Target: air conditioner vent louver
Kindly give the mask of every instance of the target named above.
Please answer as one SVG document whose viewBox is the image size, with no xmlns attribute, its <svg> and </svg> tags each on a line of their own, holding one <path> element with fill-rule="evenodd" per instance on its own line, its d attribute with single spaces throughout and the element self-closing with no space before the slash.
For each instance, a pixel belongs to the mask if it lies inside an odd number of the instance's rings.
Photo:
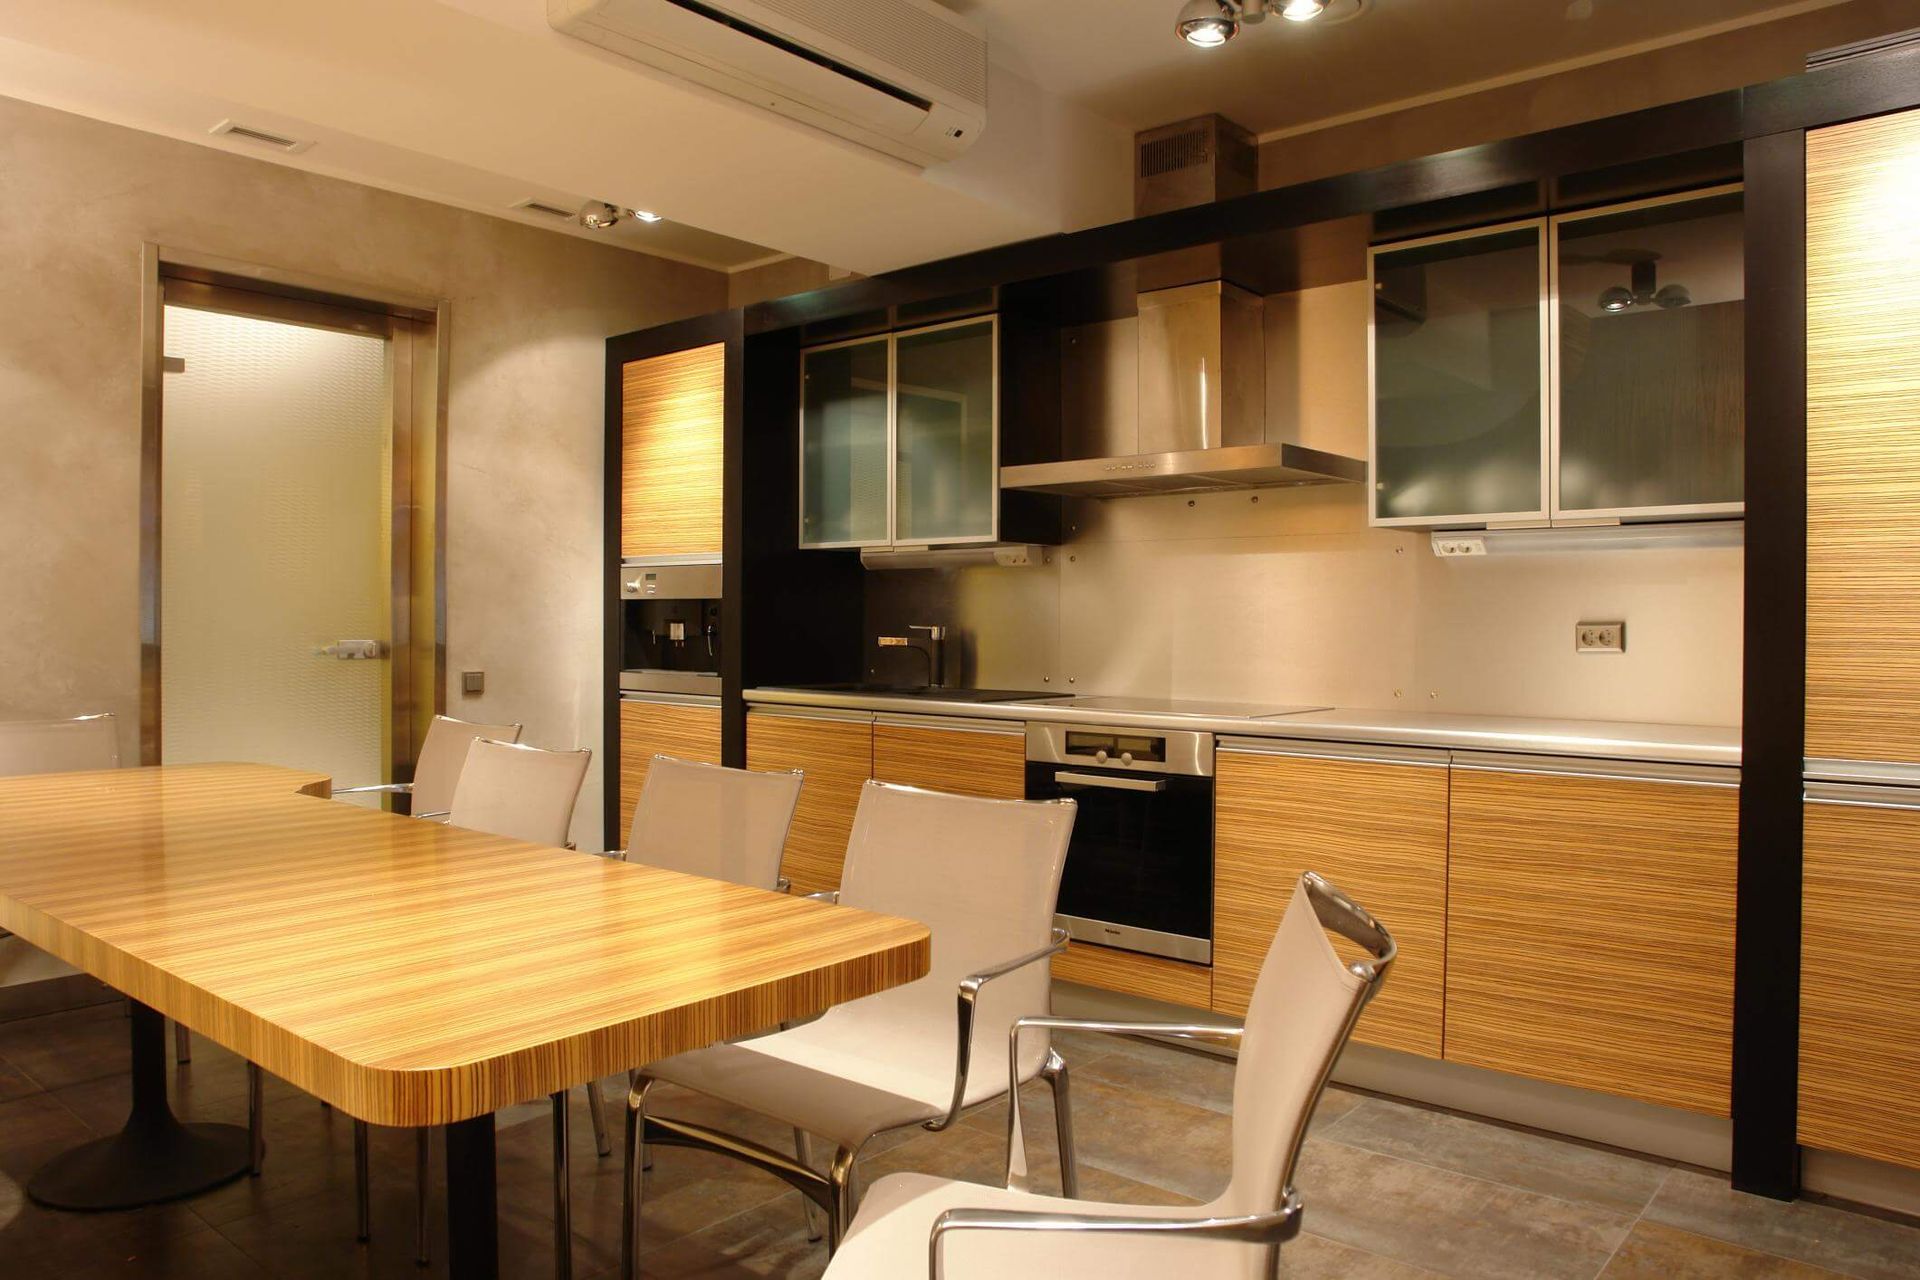
<svg viewBox="0 0 1920 1280">
<path fill-rule="evenodd" d="M 1206 165 L 1211 159 L 1211 135 L 1208 129 L 1196 129 L 1144 142 L 1138 148 L 1140 178 L 1149 178 L 1189 168 Z"/>
<path fill-rule="evenodd" d="M 575 211 L 548 204 L 533 198 L 527 198 L 515 203 L 512 207 L 519 210 L 540 214 L 569 221 L 575 217 Z"/>
<path fill-rule="evenodd" d="M 985 44 L 969 33 L 901 0 L 758 0 L 761 7 L 845 42 L 887 63 L 904 67 L 973 105 L 985 107 L 987 97 Z"/>
<path fill-rule="evenodd" d="M 208 131 L 214 135 L 224 135 L 289 153 L 298 153 L 310 148 L 314 143 L 310 140 L 301 140 L 238 123 L 232 120 L 222 120 Z"/>
</svg>

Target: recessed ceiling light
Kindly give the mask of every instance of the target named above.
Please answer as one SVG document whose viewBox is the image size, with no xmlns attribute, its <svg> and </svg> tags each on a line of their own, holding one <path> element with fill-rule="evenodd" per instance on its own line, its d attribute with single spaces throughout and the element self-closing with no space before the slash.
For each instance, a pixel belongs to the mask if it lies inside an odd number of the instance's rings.
<svg viewBox="0 0 1920 1280">
<path fill-rule="evenodd" d="M 648 210 L 636 209 L 630 211 L 632 217 L 639 221 L 646 223 L 655 223 L 661 221 L 661 215 Z"/>
<path fill-rule="evenodd" d="M 580 210 L 577 216 L 581 226 L 595 230 L 606 230 L 616 225 L 621 216 L 621 210 L 615 205 L 600 201 L 588 201 Z"/>
</svg>

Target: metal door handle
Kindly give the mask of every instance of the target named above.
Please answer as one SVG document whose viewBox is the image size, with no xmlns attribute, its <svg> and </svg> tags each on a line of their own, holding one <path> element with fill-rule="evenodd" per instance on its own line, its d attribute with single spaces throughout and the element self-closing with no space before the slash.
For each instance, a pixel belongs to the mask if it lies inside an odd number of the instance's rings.
<svg viewBox="0 0 1920 1280">
<path fill-rule="evenodd" d="M 337 641 L 316 650 L 316 656 L 331 657 L 342 660 L 354 660 L 375 659 L 381 657 L 383 647 L 379 641 L 367 639 Z"/>
<path fill-rule="evenodd" d="M 1057 771 L 1054 775 L 1055 782 L 1110 789 L 1143 792 L 1163 792 L 1167 785 L 1165 779 L 1155 779 L 1107 776 L 1068 771 Z"/>
</svg>

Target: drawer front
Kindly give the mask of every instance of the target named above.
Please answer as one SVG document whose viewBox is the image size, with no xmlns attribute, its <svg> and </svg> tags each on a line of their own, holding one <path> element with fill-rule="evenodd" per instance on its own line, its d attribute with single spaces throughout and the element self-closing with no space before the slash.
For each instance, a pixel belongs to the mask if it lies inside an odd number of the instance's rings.
<svg viewBox="0 0 1920 1280">
<path fill-rule="evenodd" d="M 1445 1058 L 1515 1074 L 1722 1116 L 1729 1112 L 1738 790 L 1728 785 L 1456 768 L 1452 774 L 1447 942 Z"/>
<path fill-rule="evenodd" d="M 801 770 L 805 776 L 789 835 L 782 870 L 798 893 L 837 889 L 861 788 L 872 774 L 873 726 L 869 718 L 815 718 L 754 712 L 747 719 L 747 765 L 754 770 Z"/>
<path fill-rule="evenodd" d="M 651 757 L 658 754 L 709 764 L 721 764 L 719 707 L 623 698 L 620 704 L 620 743 L 618 847 L 624 849 L 629 839 L 633 813 L 643 787 Z"/>
<path fill-rule="evenodd" d="M 1359 1040 L 1434 1057 L 1442 1053 L 1447 891 L 1448 772 L 1441 752 L 1418 763 L 1347 758 L 1329 759 L 1223 750 L 1216 757 L 1216 801 L 1214 1009 L 1237 1016 L 1245 1014 L 1259 970 L 1300 874 L 1317 871 L 1376 915 L 1393 935 L 1400 950 L 1387 981 L 1354 1030 Z M 1336 939 L 1346 958 L 1359 960 L 1362 951 Z"/>
<path fill-rule="evenodd" d="M 1805 809 L 1799 1140 L 1806 1145 L 1920 1168 L 1920 810 L 1811 802 Z"/>
<path fill-rule="evenodd" d="M 883 720 L 873 726 L 873 776 L 879 780 L 965 795 L 999 799 L 1021 799 L 1025 794 L 1025 739 L 1022 725 L 1015 723 L 1005 730 L 963 729 L 919 726 Z"/>
<path fill-rule="evenodd" d="M 1213 973 L 1207 966 L 1103 946 L 1074 942 L 1052 961 L 1052 972 L 1055 979 L 1198 1009 L 1210 1007 Z"/>
</svg>

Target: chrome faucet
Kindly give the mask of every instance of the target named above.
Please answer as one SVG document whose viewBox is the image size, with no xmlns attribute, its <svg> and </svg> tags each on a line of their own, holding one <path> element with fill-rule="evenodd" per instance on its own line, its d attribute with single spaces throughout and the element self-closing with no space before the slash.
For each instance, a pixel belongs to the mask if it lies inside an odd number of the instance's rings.
<svg viewBox="0 0 1920 1280">
<path fill-rule="evenodd" d="M 880 635 L 875 642 L 881 647 L 893 647 L 910 648 L 921 652 L 926 658 L 928 672 L 927 685 L 937 688 L 944 686 L 945 666 L 945 644 L 948 628 L 942 625 L 913 624 L 907 629 L 911 632 L 925 632 L 925 637 L 913 635 Z"/>
</svg>

